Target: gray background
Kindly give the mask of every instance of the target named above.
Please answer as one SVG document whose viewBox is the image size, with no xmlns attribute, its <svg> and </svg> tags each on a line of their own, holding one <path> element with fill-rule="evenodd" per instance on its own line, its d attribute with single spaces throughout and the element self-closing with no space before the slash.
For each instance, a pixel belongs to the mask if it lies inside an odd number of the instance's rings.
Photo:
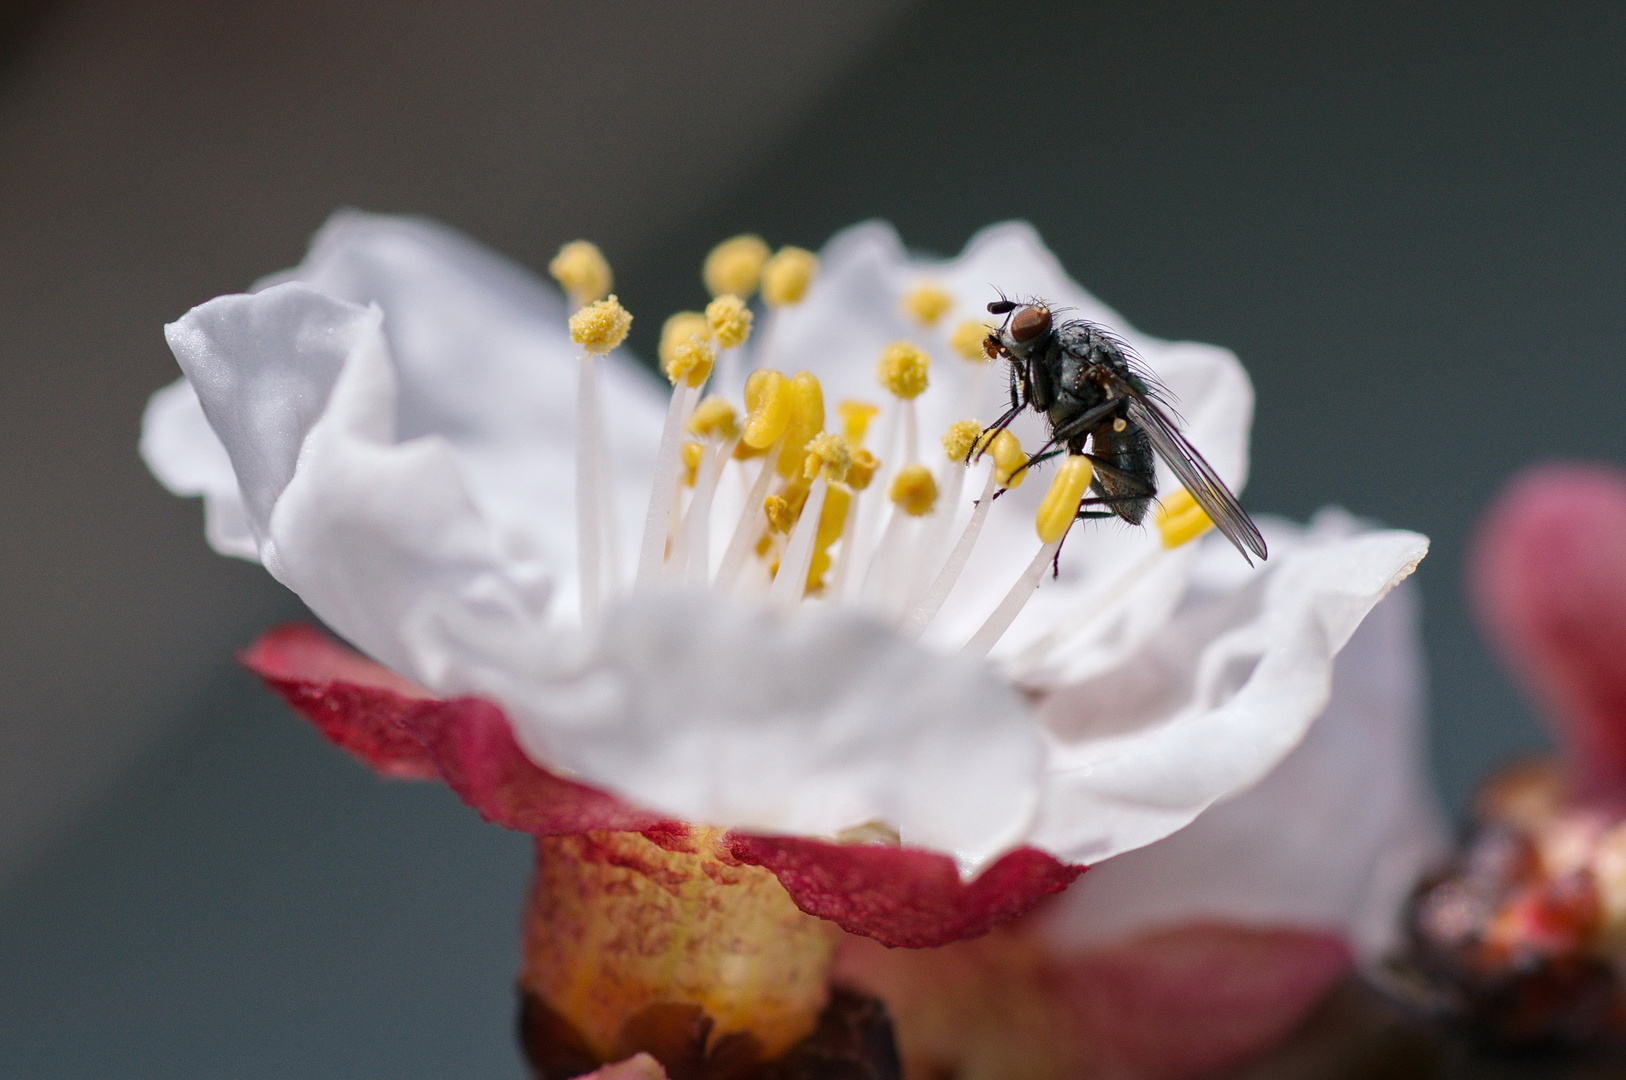
<svg viewBox="0 0 1626 1080">
<path fill-rule="evenodd" d="M 893 3 L 479 4 L 36 0 L 0 7 L 0 697 L 0 1077 L 519 1076 L 509 1029 L 517 911 L 528 862 L 525 839 L 484 826 L 438 787 L 381 783 L 331 750 L 233 667 L 231 651 L 299 607 L 257 569 L 206 552 L 198 507 L 166 496 L 135 460 L 134 441 L 144 396 L 174 376 L 158 327 L 191 305 L 298 259 L 305 239 L 335 205 L 432 214 L 535 267 L 576 235 L 595 237 L 612 258 L 644 352 L 664 312 L 702 300 L 696 266 L 711 242 L 745 228 L 812 247 L 863 216 L 888 216 L 915 246 L 951 253 L 980 225 L 1009 215 L 1032 219 L 1077 278 L 1152 334 L 1225 343 L 1243 357 L 1260 393 L 1249 507 L 1303 516 L 1329 500 L 1435 538 L 1423 570 L 1437 772 L 1454 807 L 1489 766 L 1543 737 L 1464 612 L 1461 559 L 1477 512 L 1520 463 L 1565 455 L 1622 460 L 1626 9 L 1616 5 L 1226 5 Z"/>
</svg>

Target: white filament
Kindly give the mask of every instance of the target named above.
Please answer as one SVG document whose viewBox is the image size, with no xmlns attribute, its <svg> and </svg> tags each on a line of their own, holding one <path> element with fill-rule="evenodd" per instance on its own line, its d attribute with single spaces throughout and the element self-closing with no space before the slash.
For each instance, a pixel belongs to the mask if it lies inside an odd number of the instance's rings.
<svg viewBox="0 0 1626 1080">
<path fill-rule="evenodd" d="M 938 613 L 957 582 L 974 548 L 993 501 L 996 488 L 995 470 L 991 467 L 983 490 L 975 506 L 971 517 L 942 567 L 914 611 L 900 628 L 905 637 L 917 639 Z"/>
<path fill-rule="evenodd" d="M 721 563 L 716 578 L 716 586 L 725 591 L 731 589 L 739 574 L 750 546 L 755 540 L 755 534 L 766 521 L 763 505 L 769 483 L 775 473 L 778 459 L 783 450 L 784 440 L 783 435 L 763 458 L 763 465 L 747 495 L 743 509 Z"/>
<path fill-rule="evenodd" d="M 770 602 L 782 607 L 792 607 L 802 599 L 815 546 L 819 524 L 828 488 L 828 480 L 822 469 L 810 489 L 803 508 L 793 529 L 787 546 L 781 557 L 779 568 L 770 590 Z"/>
<path fill-rule="evenodd" d="M 699 393 L 681 381 L 674 385 L 654 465 L 654 470 L 634 586 L 641 588 L 651 585 L 660 574 L 665 552 L 677 486 L 674 482 L 680 441 L 692 394 Z"/>
<path fill-rule="evenodd" d="M 600 554 L 602 519 L 600 497 L 603 487 L 600 469 L 602 458 L 602 442 L 597 421 L 599 414 L 596 391 L 596 370 L 592 353 L 583 352 L 578 367 L 576 473 L 578 567 L 580 580 L 583 625 L 596 624 L 600 608 L 601 568 Z"/>
<path fill-rule="evenodd" d="M 1011 589 L 979 629 L 961 650 L 961 655 L 980 659 L 986 656 L 1008 629 L 1034 592 L 1041 578 L 1060 549 L 1064 537 L 1043 545 Z"/>
</svg>

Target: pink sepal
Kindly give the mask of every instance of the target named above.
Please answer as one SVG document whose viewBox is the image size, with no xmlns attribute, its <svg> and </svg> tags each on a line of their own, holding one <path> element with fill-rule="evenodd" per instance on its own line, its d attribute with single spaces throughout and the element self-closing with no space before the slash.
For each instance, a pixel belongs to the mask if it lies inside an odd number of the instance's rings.
<svg viewBox="0 0 1626 1080">
<path fill-rule="evenodd" d="M 1494 505 L 1481 526 L 1471 559 L 1470 580 L 1485 629 L 1549 715 L 1584 792 L 1617 800 L 1626 796 L 1626 475 L 1601 465 L 1555 464 L 1532 468 L 1516 478 Z"/>
<path fill-rule="evenodd" d="M 440 699 L 308 626 L 290 625 L 269 630 L 242 655 L 242 661 L 332 741 L 387 776 L 441 778 L 487 821 L 538 836 L 597 831 L 663 831 L 683 826 L 601 791 L 552 774 L 533 763 L 519 747 L 507 718 L 496 704 L 476 698 Z M 951 858 L 920 849 L 834 844 L 799 838 L 734 834 L 728 838 L 733 857 L 776 874 L 800 909 L 890 946 L 927 947 L 973 937 L 1029 909 L 1039 900 L 1066 887 L 1085 868 L 1063 864 L 1034 848 L 1010 851 L 968 884 L 961 881 Z"/>
<path fill-rule="evenodd" d="M 1007 853 L 971 881 L 962 883 L 953 860 L 944 855 L 919 849 L 873 845 L 837 845 L 809 839 L 735 834 L 730 839 L 732 854 L 743 863 L 762 866 L 776 875 L 800 909 L 891 947 L 924 948 L 975 937 L 1031 908 L 1039 900 L 1065 888 L 1086 868 L 1064 864 L 1038 849 L 1023 848 Z"/>
</svg>

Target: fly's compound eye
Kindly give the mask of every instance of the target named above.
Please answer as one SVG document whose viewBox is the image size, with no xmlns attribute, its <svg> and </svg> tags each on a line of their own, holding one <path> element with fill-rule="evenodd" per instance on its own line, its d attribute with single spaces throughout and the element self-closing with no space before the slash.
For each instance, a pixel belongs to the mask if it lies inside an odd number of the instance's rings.
<svg viewBox="0 0 1626 1080">
<path fill-rule="evenodd" d="M 1011 338 L 1021 344 L 1035 339 L 1048 331 L 1051 323 L 1051 314 L 1047 308 L 1040 306 L 1029 306 L 1021 309 L 1010 322 L 1009 331 Z"/>
</svg>

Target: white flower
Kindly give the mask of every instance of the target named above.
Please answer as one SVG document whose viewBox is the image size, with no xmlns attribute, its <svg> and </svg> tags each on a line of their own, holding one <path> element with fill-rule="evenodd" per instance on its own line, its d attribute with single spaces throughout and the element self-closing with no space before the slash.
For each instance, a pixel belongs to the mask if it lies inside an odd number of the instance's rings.
<svg viewBox="0 0 1626 1080">
<path fill-rule="evenodd" d="M 205 495 L 210 543 L 224 553 L 257 558 L 329 625 L 381 662 L 441 695 L 477 694 L 502 704 L 525 751 L 544 766 L 681 819 L 772 833 L 829 837 L 878 822 L 908 843 L 952 854 L 967 874 L 1025 843 L 1070 863 L 1094 863 L 1176 832 L 1212 804 L 1253 786 L 1297 747 L 1328 700 L 1334 658 L 1369 610 L 1422 559 L 1428 542 L 1413 532 L 1265 525 L 1276 555 L 1255 570 L 1214 539 L 1165 551 L 1157 530 L 1090 522 L 1072 530 L 1055 581 L 1045 580 L 986 658 L 961 651 L 1035 555 L 1034 514 L 1046 476 L 1031 480 L 994 503 L 954 590 L 915 641 L 929 586 L 982 487 L 983 463 L 966 477 L 934 447 L 952 420 L 993 417 L 1004 398 L 1003 373 L 954 355 L 947 335 L 994 294 L 1038 295 L 1116 330 L 1172 391 L 1188 436 L 1235 490 L 1245 481 L 1252 388 L 1229 351 L 1144 337 L 1070 280 L 1024 224 L 987 228 L 954 260 L 911 259 L 887 226 L 865 223 L 834 238 L 803 302 L 773 310 L 756 336 L 757 362 L 818 375 L 827 401 L 881 398 L 874 365 L 889 342 L 909 339 L 931 353 L 930 390 L 907 406 L 893 400 L 878 421 L 882 480 L 857 498 L 855 552 L 818 598 L 770 586 L 766 560 L 753 560 L 730 590 L 714 584 L 736 522 L 761 514 L 744 492 L 756 463 L 726 466 L 703 531 L 677 526 L 656 553 L 710 547 L 700 569 L 647 572 L 632 586 L 646 506 L 669 507 L 677 470 L 654 476 L 667 408 L 660 385 L 623 354 L 596 361 L 605 437 L 577 429 L 578 350 L 569 343 L 562 297 L 520 269 L 433 223 L 344 213 L 324 227 L 301 266 L 248 294 L 211 300 L 167 328 L 186 380 L 154 395 L 142 445 L 150 468 L 177 493 Z M 947 513 L 885 525 L 884 479 L 917 457 L 936 471 Z M 577 443 L 594 449 L 583 477 L 609 509 L 589 524 L 606 535 L 602 580 L 579 580 Z M 928 281 L 952 299 L 952 312 L 928 330 L 902 312 L 903 296 Z M 605 594 L 603 617 L 585 633 L 578 597 Z M 1030 450 L 1044 440 L 1031 414 L 1016 429 Z M 726 354 L 713 380 L 738 393 Z M 778 553 L 795 566 L 795 533 Z"/>
</svg>

